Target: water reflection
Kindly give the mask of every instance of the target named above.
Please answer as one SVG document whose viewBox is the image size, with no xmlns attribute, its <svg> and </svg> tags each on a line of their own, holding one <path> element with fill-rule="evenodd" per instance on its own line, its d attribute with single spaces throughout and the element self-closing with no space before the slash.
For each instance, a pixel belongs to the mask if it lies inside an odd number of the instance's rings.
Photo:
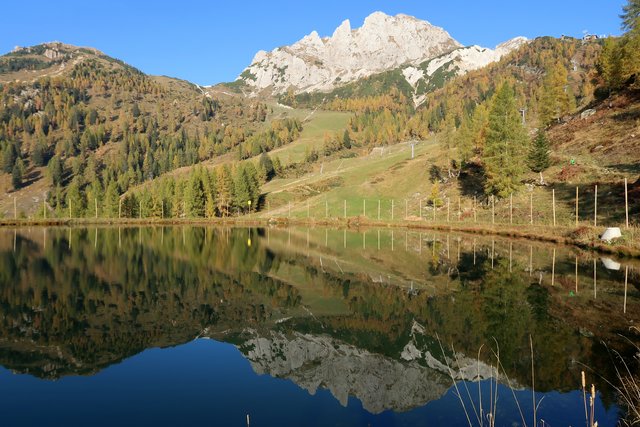
<svg viewBox="0 0 640 427">
<path fill-rule="evenodd" d="M 353 396 L 373 415 L 388 410 L 405 412 L 443 398 L 451 388 L 452 380 L 485 381 L 495 377 L 495 353 L 499 347 L 502 385 L 506 375 L 517 389 L 531 386 L 529 335 L 535 346 L 536 390 L 540 392 L 567 392 L 579 388 L 580 372 L 586 365 L 605 378 L 614 379 L 609 348 L 629 357 L 639 313 L 638 265 L 579 252 L 569 248 L 474 236 L 390 230 L 270 229 L 235 229 L 192 227 L 148 227 L 144 228 L 35 229 L 1 230 L 0 235 L 0 364 L 13 371 L 47 379 L 93 374 L 149 348 L 174 346 L 202 336 L 236 345 L 256 373 L 289 379 L 312 395 L 325 388 L 344 406 Z M 615 403 L 612 391 L 604 381 L 598 384 L 605 407 Z"/>
</svg>

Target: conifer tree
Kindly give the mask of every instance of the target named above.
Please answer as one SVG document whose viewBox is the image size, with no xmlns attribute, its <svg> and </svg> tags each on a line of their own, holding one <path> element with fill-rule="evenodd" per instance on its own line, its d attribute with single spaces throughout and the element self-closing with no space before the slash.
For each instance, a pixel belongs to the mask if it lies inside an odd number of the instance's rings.
<svg viewBox="0 0 640 427">
<path fill-rule="evenodd" d="M 112 180 L 108 184 L 105 192 L 104 201 L 104 209 L 103 216 L 109 218 L 114 218 L 118 216 L 119 204 L 119 197 L 118 190 L 116 182 Z"/>
<path fill-rule="evenodd" d="M 252 200 L 251 190 L 245 166 L 242 164 L 236 168 L 234 175 L 234 203 L 235 207 L 240 209 L 243 213 L 248 207 L 248 202 Z"/>
<path fill-rule="evenodd" d="M 5 148 L 3 153 L 3 157 L 2 168 L 5 173 L 12 173 L 16 160 L 18 156 L 17 151 L 14 144 L 8 143 Z"/>
<path fill-rule="evenodd" d="M 231 213 L 230 209 L 234 199 L 234 181 L 228 166 L 225 165 L 217 170 L 218 190 L 218 195 L 217 199 L 218 205 L 218 210 L 222 216 L 227 216 Z"/>
<path fill-rule="evenodd" d="M 542 186 L 544 183 L 542 172 L 550 166 L 550 155 L 549 143 L 543 130 L 539 130 L 531 145 L 528 155 L 528 166 L 532 171 L 540 174 L 540 182 Z"/>
<path fill-rule="evenodd" d="M 278 176 L 282 176 L 283 170 L 283 168 L 279 157 L 276 156 L 273 160 L 273 162 L 274 174 Z"/>
<path fill-rule="evenodd" d="M 598 62 L 598 69 L 606 84 L 609 90 L 618 90 L 622 85 L 624 80 L 622 66 L 622 51 L 617 40 L 609 36 L 605 41 Z"/>
<path fill-rule="evenodd" d="M 193 173 L 187 184 L 185 191 L 186 213 L 187 217 L 200 218 L 204 217 L 206 197 L 202 180 L 198 173 Z"/>
<path fill-rule="evenodd" d="M 76 176 L 72 181 L 67 190 L 67 201 L 66 199 L 67 208 L 71 203 L 71 216 L 74 218 L 79 218 L 83 216 L 84 212 L 84 197 L 82 197 L 80 190 L 79 180 Z"/>
<path fill-rule="evenodd" d="M 185 211 L 184 194 L 185 190 L 184 185 L 184 181 L 178 181 L 175 186 L 172 198 L 171 199 L 171 216 L 175 218 L 181 218 L 185 216 Z"/>
<path fill-rule="evenodd" d="M 619 16 L 622 20 L 622 27 L 624 30 L 631 31 L 639 27 L 640 21 L 640 0 L 628 0 L 627 4 L 623 8 L 623 14 Z"/>
<path fill-rule="evenodd" d="M 342 140 L 342 144 L 345 149 L 350 149 L 352 145 L 352 143 L 350 135 L 348 129 L 345 129 Z"/>
<path fill-rule="evenodd" d="M 57 186 L 62 184 L 63 171 L 63 167 L 62 162 L 59 156 L 55 154 L 49 162 L 48 168 L 51 179 L 54 186 Z"/>
<path fill-rule="evenodd" d="M 251 203 L 250 211 L 257 210 L 257 205 L 259 201 L 260 191 L 261 186 L 258 177 L 258 173 L 252 162 L 248 162 L 245 166 L 245 172 L 247 184 L 249 191 Z"/>
<path fill-rule="evenodd" d="M 485 191 L 489 194 L 505 197 L 518 188 L 524 168 L 525 156 L 528 138 L 526 131 L 522 125 L 513 90 L 506 81 L 497 91 L 492 101 L 492 107 L 490 111 L 486 142 L 483 158 L 487 175 L 486 187 Z"/>
<path fill-rule="evenodd" d="M 211 219 L 209 218 L 214 218 L 216 215 L 216 202 L 214 198 L 211 194 L 207 194 L 207 196 L 205 204 L 205 217 Z"/>
<path fill-rule="evenodd" d="M 473 141 L 474 139 L 473 118 L 468 116 L 462 121 L 460 128 L 455 135 L 456 144 L 458 152 L 458 158 L 461 164 L 465 164 L 473 155 Z"/>
<path fill-rule="evenodd" d="M 264 170 L 265 178 L 265 182 L 272 179 L 275 174 L 274 170 L 274 166 L 273 162 L 268 154 L 263 152 L 260 157 L 259 162 L 260 167 Z"/>
<path fill-rule="evenodd" d="M 11 181 L 14 189 L 18 189 L 22 186 L 23 182 L 23 171 L 24 169 L 23 164 L 21 159 L 18 159 L 15 163 L 13 168 L 12 171 L 12 181 Z"/>
<path fill-rule="evenodd" d="M 548 68 L 547 74 L 544 79 L 542 87 L 542 92 L 540 110 L 540 120 L 543 126 L 550 124 L 553 120 L 558 120 L 570 112 L 575 101 L 573 95 L 569 92 L 568 75 L 566 68 L 560 63 L 556 64 Z"/>
<path fill-rule="evenodd" d="M 36 142 L 36 143 L 31 154 L 31 158 L 34 166 L 40 167 L 46 165 L 46 157 L 45 148 L 41 142 Z"/>
</svg>

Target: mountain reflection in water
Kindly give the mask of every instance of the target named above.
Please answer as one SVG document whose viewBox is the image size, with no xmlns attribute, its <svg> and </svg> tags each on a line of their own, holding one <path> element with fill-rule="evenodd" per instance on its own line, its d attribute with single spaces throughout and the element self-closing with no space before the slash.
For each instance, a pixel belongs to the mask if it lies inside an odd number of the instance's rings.
<svg viewBox="0 0 640 427">
<path fill-rule="evenodd" d="M 367 414 L 408 413 L 438 402 L 448 402 L 448 410 L 463 411 L 455 398 L 451 398 L 452 376 L 458 381 L 479 381 L 488 388 L 496 375 L 494 351 L 500 354 L 499 382 L 507 401 L 507 383 L 530 401 L 531 371 L 530 335 L 534 344 L 536 391 L 547 395 L 541 409 L 550 407 L 546 423 L 563 422 L 567 404 L 560 396 L 580 388 L 580 370 L 593 369 L 590 380 L 597 383 L 602 414 L 600 425 L 615 424 L 615 397 L 610 386 L 596 375 L 615 381 L 611 351 L 632 357 L 639 311 L 638 264 L 543 244 L 472 236 L 395 230 L 269 229 L 158 226 L 138 228 L 60 228 L 4 229 L 0 232 L 0 364 L 16 374 L 2 389 L 3 394 L 24 386 L 19 378 L 63 379 L 72 375 L 92 376 L 109 367 L 155 347 L 171 347 L 204 337 L 235 346 L 257 374 L 288 379 L 320 401 L 326 389 L 343 407 L 355 398 Z M 521 421 L 514 408 L 504 415 L 506 423 Z M 582 404 L 577 394 L 571 402 Z M 554 412 L 554 404 L 565 408 Z"/>
</svg>

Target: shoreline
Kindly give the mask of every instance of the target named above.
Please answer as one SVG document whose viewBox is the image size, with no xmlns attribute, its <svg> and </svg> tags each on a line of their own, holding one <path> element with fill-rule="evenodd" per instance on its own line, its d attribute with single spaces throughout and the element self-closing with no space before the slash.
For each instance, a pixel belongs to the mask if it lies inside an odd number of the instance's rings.
<svg viewBox="0 0 640 427">
<path fill-rule="evenodd" d="M 291 226 L 318 226 L 339 228 L 356 229 L 371 227 L 416 230 L 429 230 L 449 232 L 459 232 L 486 236 L 489 235 L 573 246 L 583 250 L 587 250 L 629 258 L 640 258 L 640 248 L 627 244 L 609 245 L 598 240 L 599 230 L 606 227 L 595 228 L 587 225 L 576 227 L 537 225 L 517 226 L 502 224 L 473 224 L 453 222 L 434 222 L 415 220 L 405 220 L 392 222 L 371 220 L 360 217 L 319 219 L 303 218 L 273 217 L 269 218 L 258 218 L 170 219 L 105 218 L 49 219 L 0 219 L 0 228 L 10 228 L 30 226 L 39 227 L 66 226 L 87 226 L 91 225 L 106 226 L 143 226 L 166 225 L 174 226 L 187 225 L 268 226 L 284 227 Z M 579 239 L 570 235 L 576 232 L 584 234 L 589 239 Z"/>
</svg>

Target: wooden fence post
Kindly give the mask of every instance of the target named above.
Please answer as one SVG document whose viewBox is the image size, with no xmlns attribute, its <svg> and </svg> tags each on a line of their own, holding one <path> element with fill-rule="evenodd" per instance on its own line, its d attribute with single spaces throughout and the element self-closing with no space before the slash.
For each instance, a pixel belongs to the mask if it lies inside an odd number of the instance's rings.
<svg viewBox="0 0 640 427">
<path fill-rule="evenodd" d="M 597 205 L 598 191 L 598 187 L 599 186 L 595 185 L 594 192 L 594 227 L 597 227 Z"/>
<path fill-rule="evenodd" d="M 625 212 L 626 224 L 625 228 L 629 229 L 629 217 L 628 198 L 628 185 L 627 178 L 624 179 L 625 197 Z"/>
<path fill-rule="evenodd" d="M 366 199 L 363 199 L 363 217 L 367 218 L 366 217 Z"/>
<path fill-rule="evenodd" d="M 495 197 L 496 196 L 492 195 L 492 225 L 496 224 L 495 223 Z"/>
<path fill-rule="evenodd" d="M 555 189 L 552 189 L 552 203 L 553 221 L 553 225 L 555 228 L 556 224 L 556 216 L 555 197 Z"/>
<path fill-rule="evenodd" d="M 530 194 L 530 224 L 533 225 L 533 190 Z"/>
<path fill-rule="evenodd" d="M 473 201 L 473 205 L 474 219 L 474 223 L 477 223 L 477 203 L 476 196 L 474 196 Z"/>
<path fill-rule="evenodd" d="M 579 210 L 579 188 L 580 187 L 576 186 L 575 209 L 575 224 L 576 228 L 578 226 Z"/>
<path fill-rule="evenodd" d="M 510 196 L 510 223 L 512 226 L 513 222 L 513 193 L 511 193 Z"/>
</svg>

